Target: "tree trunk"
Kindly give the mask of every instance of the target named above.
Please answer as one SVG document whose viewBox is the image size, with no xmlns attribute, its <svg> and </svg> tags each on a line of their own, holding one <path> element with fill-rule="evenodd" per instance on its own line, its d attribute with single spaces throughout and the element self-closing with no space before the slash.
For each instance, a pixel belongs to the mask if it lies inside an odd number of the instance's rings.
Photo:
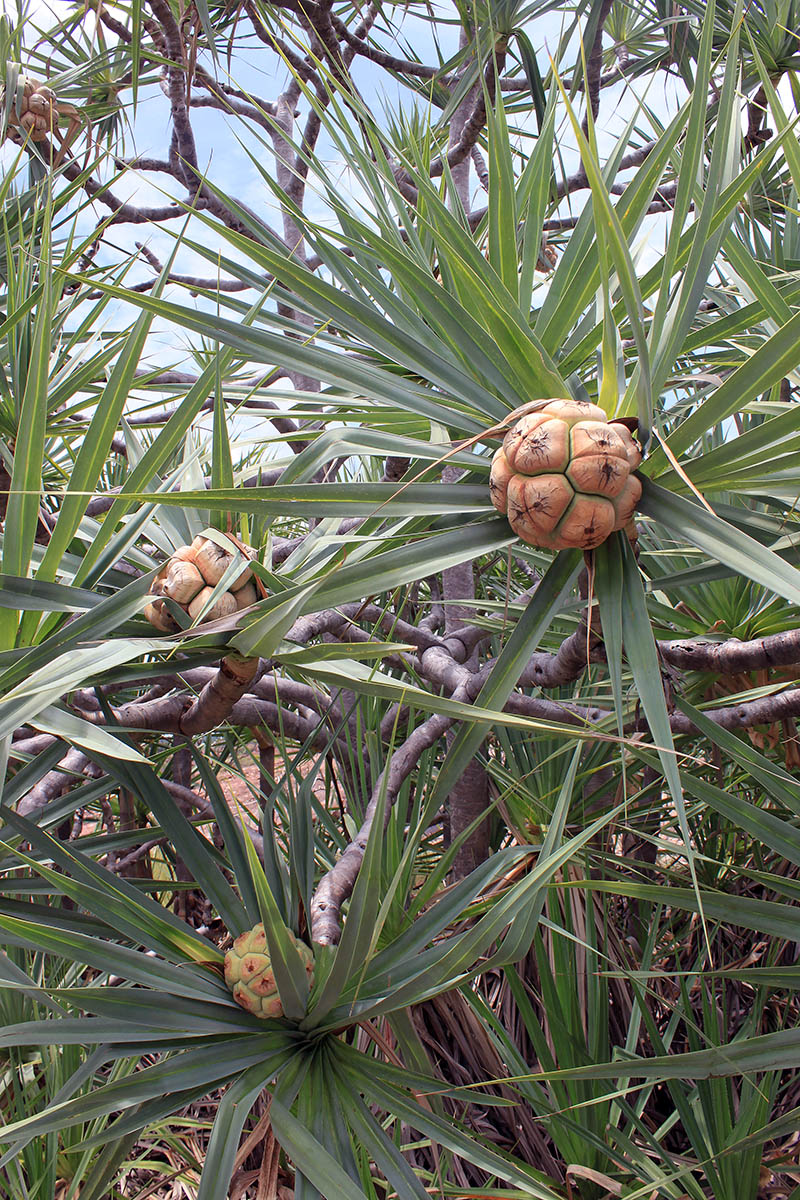
<svg viewBox="0 0 800 1200">
<path fill-rule="evenodd" d="M 488 777 L 479 759 L 473 759 L 455 784 L 448 799 L 448 814 L 451 841 L 457 839 L 488 807 Z M 466 563 L 446 570 L 443 574 L 443 586 L 445 605 L 445 634 L 451 633 L 471 620 L 472 608 L 453 602 L 462 599 L 474 599 L 475 593 L 473 563 Z M 489 853 L 489 820 L 485 817 L 464 841 L 455 858 L 452 873 L 455 880 L 463 878 L 487 858 Z M 443 472 L 444 482 L 452 482 L 462 473 L 459 469 L 449 466 Z M 475 667 L 478 653 L 474 652 L 472 658 L 465 664 L 469 667 Z M 454 734 L 449 734 L 447 744 L 452 745 Z"/>
</svg>

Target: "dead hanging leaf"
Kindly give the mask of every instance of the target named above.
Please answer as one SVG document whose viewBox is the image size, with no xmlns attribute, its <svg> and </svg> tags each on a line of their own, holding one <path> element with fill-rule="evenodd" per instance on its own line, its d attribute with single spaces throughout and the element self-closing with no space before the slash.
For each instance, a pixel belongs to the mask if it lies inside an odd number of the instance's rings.
<svg viewBox="0 0 800 1200">
<path fill-rule="evenodd" d="M 784 748 L 785 766 L 788 771 L 795 771 L 800 770 L 800 740 L 796 723 L 793 718 L 782 722 L 784 737 Z"/>
<path fill-rule="evenodd" d="M 622 1185 L 601 1172 L 581 1165 L 574 1164 L 567 1167 L 566 1172 L 567 1181 L 570 1177 L 578 1179 L 584 1179 L 605 1188 L 610 1196 L 622 1196 Z"/>
</svg>

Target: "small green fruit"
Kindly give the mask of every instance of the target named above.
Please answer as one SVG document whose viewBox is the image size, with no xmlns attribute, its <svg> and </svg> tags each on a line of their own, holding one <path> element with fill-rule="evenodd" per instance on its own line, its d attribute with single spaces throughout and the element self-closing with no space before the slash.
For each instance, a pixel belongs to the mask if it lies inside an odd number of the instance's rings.
<svg viewBox="0 0 800 1200">
<path fill-rule="evenodd" d="M 224 978 L 237 1003 L 252 1015 L 264 1019 L 282 1017 L 283 1011 L 272 968 L 263 924 L 258 924 L 252 929 L 242 934 L 235 940 L 224 961 Z M 313 981 L 314 958 L 312 950 L 305 944 L 289 934 L 306 969 L 310 986 Z"/>
</svg>

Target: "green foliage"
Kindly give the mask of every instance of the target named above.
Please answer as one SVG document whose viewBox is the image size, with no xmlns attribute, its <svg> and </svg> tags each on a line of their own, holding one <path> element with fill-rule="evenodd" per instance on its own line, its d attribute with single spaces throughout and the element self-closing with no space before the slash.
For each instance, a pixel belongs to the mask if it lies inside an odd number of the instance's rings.
<svg viewBox="0 0 800 1200">
<path fill-rule="evenodd" d="M 299 1200 L 439 1196 L 756 1200 L 771 1174 L 783 1188 L 797 1115 L 798 734 L 798 365 L 800 235 L 796 3 L 684 5 L 465 4 L 449 15 L 465 36 L 427 72 L 403 42 L 401 8 L 378 11 L 348 41 L 350 11 L 331 9 L 324 27 L 344 58 L 283 7 L 76 5 L 48 29 L 0 17 L 3 62 L 0 278 L 0 759 L 4 768 L 0 854 L 1 1198 L 53 1200 L 123 1197 L 165 1167 L 145 1138 L 174 1151 L 199 1200 L 290 1184 Z M 643 491 L 635 543 L 621 532 L 586 557 L 520 545 L 488 496 L 490 457 L 514 410 L 536 398 L 574 396 L 638 423 Z M 159 635 L 143 616 L 163 563 L 210 524 L 251 546 L 259 593 L 242 611 L 205 625 L 168 600 L 178 628 Z M 604 83 L 678 73 L 686 87 L 666 114 L 645 94 L 606 157 L 602 116 L 582 120 L 598 23 Z M 285 1017 L 262 1022 L 237 1007 L 221 976 L 229 939 L 262 921 Z M 130 133 L 163 81 L 176 136 L 167 161 L 147 160 L 167 191 L 148 209 L 131 199 Z M 78 109 L 81 141 L 60 155 L 19 132 L 25 79 L 45 74 L 58 99 Z M 225 112 L 260 207 L 200 159 L 187 122 L 212 107 Z M 245 18 L 290 80 L 278 107 L 252 95 L 238 37 Z M 349 53 L 383 59 L 404 99 L 387 119 L 347 75 Z M 481 811 L 458 812 L 469 770 L 486 785 Z M 462 185 L 470 162 L 486 168 L 485 212 Z M 416 4 L 409 10 L 438 46 L 446 18 Z M 474 156 L 455 153 L 467 107 L 475 119 Z M 131 225 L 154 231 L 166 263 L 128 237 Z M 545 71 L 540 23 L 563 18 Z M 293 938 L 314 946 L 311 990 Z M 582 166 L 570 183 L 558 160 L 566 148 Z M 238 687 L 242 658 L 263 660 Z"/>
</svg>

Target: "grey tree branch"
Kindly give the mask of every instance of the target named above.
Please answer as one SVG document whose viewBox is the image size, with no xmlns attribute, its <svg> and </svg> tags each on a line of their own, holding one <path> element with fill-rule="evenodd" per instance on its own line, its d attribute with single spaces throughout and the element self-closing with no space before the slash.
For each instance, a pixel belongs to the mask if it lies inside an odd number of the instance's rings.
<svg viewBox="0 0 800 1200">
<path fill-rule="evenodd" d="M 260 663 L 258 659 L 242 659 L 237 656 L 226 656 L 222 661 L 219 668 L 191 705 L 182 715 L 179 723 L 181 732 L 187 736 L 208 732 L 229 718 L 236 704 L 249 690 L 257 675 Z"/>
<path fill-rule="evenodd" d="M 327 102 L 327 92 L 311 58 L 300 55 L 289 43 L 275 35 L 262 21 L 254 4 L 249 0 L 244 0 L 243 7 L 249 18 L 255 34 L 264 44 L 277 51 L 284 60 L 291 65 L 292 69 L 303 82 L 311 84 L 315 89 L 318 99 Z M 303 16 L 303 10 L 299 5 L 284 3 L 275 7 L 286 7 Z"/>
<path fill-rule="evenodd" d="M 704 710 L 704 716 L 722 728 L 730 730 L 751 728 L 757 725 L 777 723 L 800 716 L 800 688 L 791 688 L 773 694 L 734 705 Z M 671 713 L 670 722 L 673 732 L 677 734 L 690 734 L 698 732 L 689 718 L 680 713 Z M 642 724 L 638 722 L 635 728 L 642 728 Z"/>
<path fill-rule="evenodd" d="M 56 769 L 50 771 L 20 800 L 17 809 L 20 815 L 27 817 L 37 811 L 47 807 L 63 790 L 80 777 L 90 762 L 89 758 L 80 750 L 73 748 L 68 750 Z"/>
<path fill-rule="evenodd" d="M 672 666 L 684 669 L 709 671 L 719 674 L 736 674 L 747 671 L 789 666 L 800 664 L 800 628 L 749 641 L 734 639 L 717 642 L 698 640 L 683 640 L 657 643 L 661 657 Z"/>
<path fill-rule="evenodd" d="M 588 112 L 590 108 L 593 119 L 597 117 L 599 110 L 599 98 L 601 85 L 602 63 L 602 43 L 604 27 L 610 13 L 613 0 L 602 0 L 597 19 L 597 26 L 591 48 L 587 59 L 586 72 L 587 113 L 583 121 L 583 132 L 588 135 L 589 121 Z"/>
</svg>

